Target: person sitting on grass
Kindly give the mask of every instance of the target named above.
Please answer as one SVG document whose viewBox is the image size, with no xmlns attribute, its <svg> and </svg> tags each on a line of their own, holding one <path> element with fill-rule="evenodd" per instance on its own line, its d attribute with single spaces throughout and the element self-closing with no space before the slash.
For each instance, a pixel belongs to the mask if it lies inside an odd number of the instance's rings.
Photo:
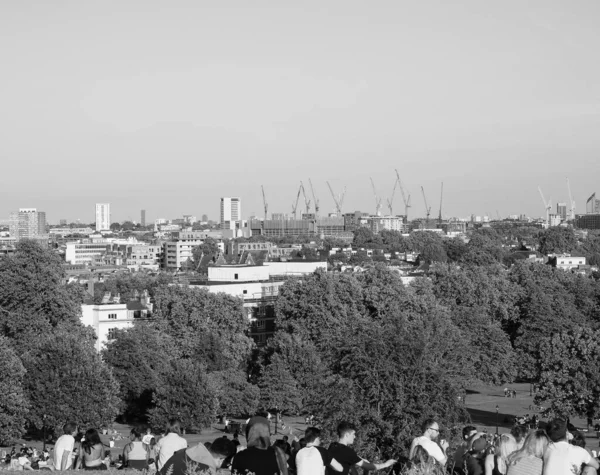
<svg viewBox="0 0 600 475">
<path fill-rule="evenodd" d="M 139 429 L 133 428 L 131 431 L 130 436 L 131 442 L 126 445 L 123 451 L 123 459 L 126 466 L 133 469 L 144 470 L 148 468 L 149 450 L 149 446 L 145 444 L 141 441 L 142 435 Z"/>
<path fill-rule="evenodd" d="M 233 443 L 226 438 L 221 437 L 216 439 L 211 444 L 204 444 L 200 443 L 195 446 L 177 451 L 173 455 L 163 466 L 159 472 L 159 475 L 184 475 L 192 473 L 205 473 L 216 474 L 226 459 L 235 453 L 235 447 Z"/>
<path fill-rule="evenodd" d="M 529 434 L 525 439 L 522 448 L 509 456 L 508 461 L 508 468 L 507 475 L 541 475 L 543 467 L 543 455 L 550 441 L 544 430 L 538 430 Z"/>
<path fill-rule="evenodd" d="M 83 468 L 87 470 L 107 470 L 107 467 L 104 463 L 104 446 L 96 429 L 91 428 L 86 431 L 84 440 L 81 444 L 81 453 L 77 460 L 75 469 L 79 469 L 83 464 Z"/>
</svg>

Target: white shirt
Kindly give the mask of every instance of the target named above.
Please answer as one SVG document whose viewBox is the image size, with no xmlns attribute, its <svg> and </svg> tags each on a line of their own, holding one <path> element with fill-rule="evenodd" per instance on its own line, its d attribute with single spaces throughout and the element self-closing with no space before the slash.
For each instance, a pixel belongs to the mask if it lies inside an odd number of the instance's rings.
<svg viewBox="0 0 600 475">
<path fill-rule="evenodd" d="M 147 445 L 150 445 L 151 441 L 154 436 L 153 434 L 145 434 L 142 439 L 142 442 Z"/>
<path fill-rule="evenodd" d="M 62 470 L 61 464 L 64 452 L 71 452 L 67 460 L 65 470 L 71 469 L 73 457 L 72 456 L 74 448 L 75 440 L 72 435 L 64 434 L 57 440 L 54 449 L 54 467 L 58 470 Z"/>
<path fill-rule="evenodd" d="M 297 475 L 325 475 L 325 467 L 323 458 L 320 452 L 315 446 L 309 446 L 298 451 L 296 457 Z"/>
<path fill-rule="evenodd" d="M 572 474 L 576 475 L 580 473 L 582 465 L 590 462 L 591 456 L 586 450 L 580 447 L 572 445 L 565 441 L 554 442 L 549 444 L 544 455 L 544 462 L 543 475 L 568 475 Z"/>
<path fill-rule="evenodd" d="M 446 457 L 443 451 L 439 445 L 428 438 L 424 436 L 420 436 L 414 439 L 414 446 L 420 445 L 427 451 L 429 455 L 435 459 L 438 462 L 443 465 L 446 461 Z"/>
<path fill-rule="evenodd" d="M 186 440 L 182 437 L 175 433 L 169 433 L 158 441 L 155 447 L 157 455 L 157 467 L 159 471 L 163 466 L 176 451 L 186 448 L 188 445 Z"/>
</svg>

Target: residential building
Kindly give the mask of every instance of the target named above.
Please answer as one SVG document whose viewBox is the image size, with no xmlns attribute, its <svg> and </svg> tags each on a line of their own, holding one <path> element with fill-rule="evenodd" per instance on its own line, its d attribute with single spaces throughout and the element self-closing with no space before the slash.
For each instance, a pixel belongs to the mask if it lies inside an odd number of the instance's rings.
<svg viewBox="0 0 600 475">
<path fill-rule="evenodd" d="M 22 239 L 33 239 L 37 240 L 42 244 L 47 246 L 47 242 L 48 236 L 46 232 L 47 225 L 45 212 L 39 211 L 35 208 L 22 208 L 17 212 L 10 213 L 9 222 L 9 234 L 18 241 Z"/>
<path fill-rule="evenodd" d="M 95 218 L 97 232 L 104 231 L 109 231 L 111 222 L 110 217 L 110 203 L 98 203 L 95 205 L 96 213 L 96 220 Z"/>
<path fill-rule="evenodd" d="M 60 227 L 56 228 L 52 228 L 48 231 L 50 235 L 55 235 L 63 237 L 70 235 L 80 234 L 81 235 L 90 235 L 94 233 L 93 229 L 89 227 L 79 228 Z"/>
<path fill-rule="evenodd" d="M 62 226 L 66 226 L 67 224 L 67 220 L 65 219 L 60 219 L 59 221 L 59 225 Z"/>
<path fill-rule="evenodd" d="M 137 245 L 132 245 L 127 248 L 126 261 L 125 263 L 128 268 L 138 270 L 143 268 L 146 269 L 158 270 L 163 260 L 163 246 L 159 245 L 135 244 Z"/>
<path fill-rule="evenodd" d="M 145 227 L 146 225 L 146 210 L 142 209 L 141 212 L 141 220 L 140 222 L 142 227 Z"/>
<path fill-rule="evenodd" d="M 238 197 L 222 197 L 220 205 L 220 218 L 221 227 L 227 229 L 231 229 L 231 223 L 228 228 L 224 224 L 239 221 L 242 219 L 241 204 L 241 199 Z"/>
<path fill-rule="evenodd" d="M 555 267 L 559 269 L 565 270 L 569 270 L 578 269 L 582 266 L 586 266 L 586 257 L 575 257 L 568 255 L 558 255 L 551 258 L 550 263 Z"/>
<path fill-rule="evenodd" d="M 404 216 L 370 216 L 366 218 L 366 219 L 369 224 L 369 227 L 373 233 L 377 233 L 383 230 L 387 230 L 396 231 L 400 232 L 405 233 L 409 231 L 409 225 L 404 223 Z"/>
<path fill-rule="evenodd" d="M 280 288 L 288 278 L 310 274 L 319 269 L 327 270 L 327 263 L 319 261 L 303 261 L 273 262 L 265 262 L 262 266 L 252 265 L 232 265 L 212 266 L 208 268 L 208 281 L 189 284 L 191 288 L 203 288 L 213 293 L 223 293 L 243 299 L 243 305 L 250 323 L 250 334 L 259 345 L 265 344 L 267 340 L 275 332 L 275 322 L 274 305 Z"/>
<path fill-rule="evenodd" d="M 165 242 L 163 245 L 163 264 L 164 268 L 171 271 L 180 269 L 188 260 L 192 260 L 193 256 L 193 249 L 203 243 L 203 240 L 198 239 L 194 240 L 177 240 Z"/>
<path fill-rule="evenodd" d="M 88 302 L 82 305 L 82 312 L 81 323 L 94 329 L 97 339 L 95 343 L 96 350 L 99 352 L 105 345 L 110 343 L 115 337 L 116 330 L 131 328 L 136 320 L 150 317 L 152 307 L 147 292 L 144 293 L 139 301 L 131 301 L 125 304 L 120 303 L 118 298 L 110 298 L 110 293 L 107 303 L 96 305 Z"/>
</svg>

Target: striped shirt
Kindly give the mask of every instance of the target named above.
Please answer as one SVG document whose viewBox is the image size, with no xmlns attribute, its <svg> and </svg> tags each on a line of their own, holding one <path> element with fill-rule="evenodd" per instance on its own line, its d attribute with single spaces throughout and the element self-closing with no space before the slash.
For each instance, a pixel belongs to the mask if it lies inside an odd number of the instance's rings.
<svg viewBox="0 0 600 475">
<path fill-rule="evenodd" d="M 543 467 L 543 460 L 532 455 L 528 455 L 518 460 L 515 464 L 511 464 L 508 468 L 506 475 L 541 475 Z"/>
</svg>

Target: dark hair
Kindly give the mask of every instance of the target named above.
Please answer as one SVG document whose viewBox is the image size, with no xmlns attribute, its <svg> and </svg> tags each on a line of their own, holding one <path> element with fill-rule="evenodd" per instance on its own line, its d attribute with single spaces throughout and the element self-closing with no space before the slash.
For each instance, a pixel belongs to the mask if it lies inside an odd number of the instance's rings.
<svg viewBox="0 0 600 475">
<path fill-rule="evenodd" d="M 565 420 L 559 419 L 554 419 L 547 425 L 546 430 L 547 433 L 552 442 L 557 442 L 561 440 L 565 439 L 567 431 L 567 424 Z"/>
<path fill-rule="evenodd" d="M 306 442 L 307 443 L 311 443 L 315 441 L 320 436 L 321 430 L 315 427 L 309 427 L 305 430 L 305 434 L 304 438 Z"/>
<path fill-rule="evenodd" d="M 169 424 L 167 428 L 166 433 L 176 433 L 180 435 L 181 435 L 181 422 L 177 419 L 174 418 L 169 420 Z"/>
<path fill-rule="evenodd" d="M 430 426 L 436 422 L 435 419 L 429 418 L 425 420 L 424 420 L 422 424 L 421 425 L 421 431 L 424 433 Z"/>
<path fill-rule="evenodd" d="M 226 458 L 234 454 L 235 454 L 236 449 L 233 443 L 229 440 L 221 437 L 214 440 L 208 449 L 213 455 L 222 456 L 220 457 Z"/>
<path fill-rule="evenodd" d="M 356 431 L 356 430 L 355 426 L 351 423 L 346 421 L 343 421 L 338 424 L 337 431 L 338 437 L 341 438 L 346 434 L 352 431 Z"/>
<path fill-rule="evenodd" d="M 412 459 L 410 460 L 414 463 L 426 463 L 430 462 L 432 458 L 425 448 L 424 449 L 421 445 L 417 445 L 415 448 L 414 454 Z"/>
<path fill-rule="evenodd" d="M 284 435 L 283 438 L 284 441 L 287 442 L 289 440 L 287 435 Z"/>
<path fill-rule="evenodd" d="M 570 442 L 573 445 L 578 446 L 584 449 L 586 445 L 586 441 L 585 434 L 577 430 L 572 432 L 573 438 Z"/>
<path fill-rule="evenodd" d="M 77 429 L 77 424 L 74 422 L 67 422 L 63 427 L 63 433 L 66 434 L 70 435 L 71 434 Z"/>
<path fill-rule="evenodd" d="M 137 439 L 141 438 L 142 436 L 142 434 L 139 428 L 135 427 L 133 428 L 132 428 L 130 433 Z"/>
<path fill-rule="evenodd" d="M 86 431 L 85 435 L 85 439 L 82 444 L 82 448 L 84 449 L 86 453 L 91 454 L 91 448 L 96 445 L 102 444 L 98 431 L 94 428 L 91 428 Z"/>
<path fill-rule="evenodd" d="M 517 440 L 515 441 L 519 442 L 524 439 L 527 435 L 528 431 L 525 426 L 521 425 L 516 425 L 511 429 L 510 434 Z"/>
<path fill-rule="evenodd" d="M 463 428 L 462 433 L 463 439 L 467 440 L 466 439 L 470 436 L 470 433 L 477 430 L 476 427 L 472 426 L 467 426 Z"/>
<path fill-rule="evenodd" d="M 304 437 L 303 437 L 299 439 L 299 444 L 301 448 L 305 448 L 306 446 L 306 441 Z"/>
<path fill-rule="evenodd" d="M 155 437 L 152 437 L 150 441 L 150 444 L 148 444 L 152 447 L 156 444 L 156 440 Z"/>
</svg>

